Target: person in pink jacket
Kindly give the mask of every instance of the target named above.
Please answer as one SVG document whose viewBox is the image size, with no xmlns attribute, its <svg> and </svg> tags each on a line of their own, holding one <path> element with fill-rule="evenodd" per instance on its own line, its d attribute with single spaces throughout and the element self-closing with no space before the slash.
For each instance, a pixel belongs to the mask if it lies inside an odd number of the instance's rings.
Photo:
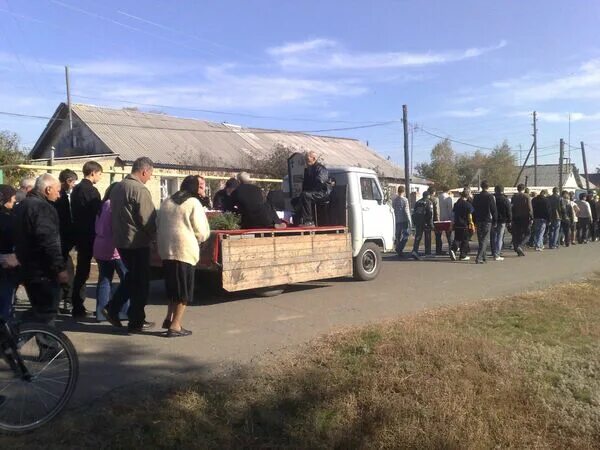
<svg viewBox="0 0 600 450">
<path fill-rule="evenodd" d="M 98 264 L 99 273 L 96 292 L 97 305 L 96 308 L 96 321 L 102 322 L 107 320 L 102 312 L 110 300 L 112 289 L 112 280 L 116 271 L 121 281 L 125 278 L 126 269 L 115 246 L 112 235 L 112 212 L 110 200 L 110 194 L 112 189 L 117 183 L 113 183 L 106 190 L 99 213 L 96 219 L 95 226 L 95 230 L 96 234 L 93 247 L 93 255 Z M 125 285 L 120 282 L 114 294 L 129 298 L 129 294 L 125 290 Z M 129 301 L 127 301 L 120 312 L 121 320 L 126 320 L 129 306 Z"/>
</svg>

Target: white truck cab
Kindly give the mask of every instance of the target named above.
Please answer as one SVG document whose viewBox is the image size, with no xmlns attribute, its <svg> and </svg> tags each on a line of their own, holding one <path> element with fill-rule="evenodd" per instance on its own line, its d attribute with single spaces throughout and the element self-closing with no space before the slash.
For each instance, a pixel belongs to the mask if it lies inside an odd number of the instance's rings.
<svg viewBox="0 0 600 450">
<path fill-rule="evenodd" d="M 354 265 L 354 278 L 362 280 L 369 280 L 376 277 L 380 269 L 382 252 L 390 252 L 394 250 L 395 228 L 395 218 L 393 208 L 385 202 L 384 193 L 375 171 L 365 168 L 346 166 L 328 166 L 329 178 L 335 181 L 336 188 L 346 186 L 348 227 L 351 234 Z"/>
</svg>

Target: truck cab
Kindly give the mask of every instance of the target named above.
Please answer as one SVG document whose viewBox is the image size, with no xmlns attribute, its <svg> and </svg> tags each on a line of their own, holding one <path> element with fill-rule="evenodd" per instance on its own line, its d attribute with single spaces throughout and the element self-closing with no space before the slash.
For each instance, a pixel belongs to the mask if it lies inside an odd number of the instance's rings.
<svg viewBox="0 0 600 450">
<path fill-rule="evenodd" d="M 353 258 L 354 278 L 361 280 L 369 280 L 375 278 L 380 270 L 381 262 L 381 252 L 394 251 L 395 225 L 395 218 L 393 208 L 386 203 L 382 187 L 375 171 L 365 168 L 345 166 L 333 167 L 328 167 L 329 175 L 335 185 L 334 190 L 346 189 L 347 220 L 345 224 L 349 229 L 351 235 Z"/>
</svg>

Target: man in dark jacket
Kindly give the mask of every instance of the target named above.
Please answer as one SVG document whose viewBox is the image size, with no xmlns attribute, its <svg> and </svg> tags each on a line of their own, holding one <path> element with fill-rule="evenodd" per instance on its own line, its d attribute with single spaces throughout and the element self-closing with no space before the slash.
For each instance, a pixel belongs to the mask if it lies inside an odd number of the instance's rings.
<svg viewBox="0 0 600 450">
<path fill-rule="evenodd" d="M 35 187 L 19 205 L 16 214 L 15 245 L 16 256 L 21 265 L 21 273 L 26 291 L 32 307 L 33 319 L 46 323 L 52 323 L 56 317 L 60 295 L 60 284 L 68 282 L 68 274 L 65 268 L 65 263 L 61 249 L 59 220 L 57 212 L 51 204 L 59 198 L 60 183 L 52 174 L 43 174 L 36 180 Z"/>
<path fill-rule="evenodd" d="M 497 220 L 496 224 L 491 231 L 491 245 L 492 255 L 495 260 L 499 261 L 503 260 L 502 255 L 501 255 L 504 243 L 504 237 L 506 229 L 512 222 L 512 215 L 511 204 L 504 192 L 504 187 L 498 184 L 495 188 L 495 193 L 494 195 L 496 203 L 497 213 Z"/>
<path fill-rule="evenodd" d="M 213 201 L 213 209 L 218 210 L 225 212 L 234 212 L 233 202 L 231 196 L 232 194 L 239 185 L 239 183 L 235 178 L 231 178 L 227 180 L 227 181 L 223 189 L 219 190 L 214 196 Z"/>
<path fill-rule="evenodd" d="M 70 197 L 73 188 L 78 178 L 77 174 L 68 168 L 60 172 L 59 176 L 59 180 L 61 184 L 60 196 L 58 200 L 53 204 L 59 216 L 61 245 L 62 252 L 65 259 L 66 267 L 69 274 L 69 282 L 62 285 L 61 292 L 61 299 L 63 303 L 65 313 L 69 313 L 72 305 L 74 266 L 70 253 L 75 244 L 75 239 L 73 225 L 73 218 L 71 208 L 71 201 Z"/>
<path fill-rule="evenodd" d="M 319 203 L 326 202 L 329 198 L 330 192 L 329 177 L 327 169 L 322 164 L 318 162 L 318 155 L 313 151 L 309 151 L 306 156 L 306 160 L 307 166 L 304 172 L 302 191 L 296 202 L 298 221 L 300 225 L 309 226 L 314 226 L 313 213 L 313 205 Z"/>
<path fill-rule="evenodd" d="M 468 261 L 471 258 L 468 256 L 469 250 L 469 242 L 474 226 L 473 219 L 472 221 L 473 208 L 471 204 L 468 200 L 469 196 L 469 191 L 463 190 L 460 195 L 460 199 L 453 205 L 453 220 L 454 238 L 449 252 L 451 260 L 456 261 L 457 257 L 456 253 L 460 248 L 460 260 Z"/>
<path fill-rule="evenodd" d="M 241 172 L 238 176 L 239 185 L 233 192 L 231 196 L 233 205 L 241 216 L 241 228 L 248 229 L 281 227 L 283 225 L 273 209 L 265 200 L 262 191 L 258 186 L 251 184 L 249 175 L 245 172 Z"/>
<path fill-rule="evenodd" d="M 548 191 L 544 189 L 532 200 L 532 205 L 534 221 L 533 227 L 534 241 L 536 251 L 543 251 L 544 245 L 544 236 L 547 225 L 551 217 L 550 204 L 547 197 Z"/>
<path fill-rule="evenodd" d="M 564 243 L 565 247 L 569 247 L 571 243 L 571 225 L 575 218 L 575 213 L 572 204 L 571 204 L 569 192 L 564 189 L 561 194 L 561 202 L 562 206 L 560 210 L 562 215 L 561 216 L 561 229 L 563 233 L 564 237 Z"/>
<path fill-rule="evenodd" d="M 562 220 L 561 219 L 564 215 L 564 206 L 559 192 L 559 188 L 555 187 L 554 186 L 552 195 L 547 199 L 550 207 L 549 236 L 549 249 L 559 249 L 561 224 Z"/>
<path fill-rule="evenodd" d="M 497 210 L 494 196 L 488 192 L 489 186 L 488 181 L 481 181 L 481 192 L 474 196 L 473 202 L 474 214 L 474 220 L 477 227 L 478 243 L 479 245 L 476 260 L 477 265 L 487 262 L 487 246 L 489 242 L 489 238 L 491 229 L 497 223 Z"/>
<path fill-rule="evenodd" d="M 423 234 L 431 236 L 431 232 L 434 227 L 434 209 L 432 201 L 430 199 L 430 191 L 426 190 L 423 194 L 423 198 L 418 201 L 414 204 L 412 219 L 415 230 L 415 235 L 413 249 L 411 256 L 416 260 L 420 260 L 419 251 L 420 244 Z"/>
<path fill-rule="evenodd" d="M 77 263 L 73 286 L 72 304 L 73 304 L 72 316 L 77 319 L 87 317 L 87 312 L 84 306 L 86 286 L 90 271 L 95 233 L 95 221 L 101 206 L 101 195 L 94 186 L 102 177 L 102 166 L 94 161 L 88 161 L 83 166 L 84 179 L 74 188 L 70 197 L 74 229 L 74 241 L 77 251 Z"/>
<path fill-rule="evenodd" d="M 15 231 L 14 210 L 14 206 L 16 202 L 16 191 L 11 185 L 0 184 L 0 317 L 8 321 L 12 316 L 14 296 L 18 283 L 18 275 L 17 262 L 14 256 L 14 235 Z"/>
<path fill-rule="evenodd" d="M 533 219 L 533 213 L 530 196 L 524 192 L 526 186 L 522 183 L 517 185 L 517 193 L 513 196 L 511 201 L 512 213 L 512 239 L 514 251 L 520 256 L 525 256 L 524 248 L 523 247 L 526 241 L 529 239 L 531 223 Z"/>
</svg>

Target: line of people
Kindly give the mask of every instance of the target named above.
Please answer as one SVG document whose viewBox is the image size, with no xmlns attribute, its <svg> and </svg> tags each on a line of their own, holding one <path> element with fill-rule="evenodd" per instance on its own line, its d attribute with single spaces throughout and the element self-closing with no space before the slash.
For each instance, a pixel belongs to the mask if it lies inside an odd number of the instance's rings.
<svg viewBox="0 0 600 450">
<path fill-rule="evenodd" d="M 526 246 L 542 252 L 547 244 L 548 249 L 557 249 L 562 245 L 567 246 L 600 240 L 600 202 L 597 195 L 592 192 L 580 194 L 576 201 L 574 192 L 562 191 L 555 187 L 550 196 L 545 189 L 537 195 L 522 184 L 517 185 L 517 193 L 510 199 L 505 195 L 503 185 L 495 186 L 493 194 L 489 192 L 490 187 L 487 181 L 482 181 L 480 192 L 473 196 L 469 187 L 460 192 L 460 198 L 454 203 L 449 191 L 444 187 L 438 196 L 434 187 L 430 187 L 416 203 L 411 211 L 404 187 L 398 187 L 398 195 L 393 202 L 396 219 L 396 253 L 402 258 L 412 228 L 415 234 L 411 258 L 421 261 L 420 246 L 424 238 L 425 256 L 432 254 L 431 233 L 435 233 L 436 255 L 443 255 L 443 236 L 448 244 L 448 254 L 452 260 L 470 261 L 470 242 L 476 233 L 478 246 L 475 262 L 481 264 L 488 262 L 488 246 L 491 250 L 491 257 L 496 261 L 501 261 L 506 231 L 512 235 L 512 246 L 517 256 L 525 256 Z"/>
<path fill-rule="evenodd" d="M 72 315 L 77 321 L 91 315 L 84 307 L 86 282 L 89 277 L 92 258 L 97 261 L 99 274 L 96 293 L 96 320 L 101 322 L 106 320 L 116 327 L 123 328 L 122 320 L 128 320 L 127 332 L 137 333 L 154 328 L 154 323 L 146 320 L 145 309 L 149 296 L 151 244 L 156 239 L 159 254 L 163 261 L 166 291 L 169 303 L 163 324 L 167 337 L 187 336 L 192 333 L 181 326 L 186 305 L 193 300 L 195 266 L 199 259 L 200 243 L 208 238 L 210 230 L 200 199 L 205 196 L 205 181 L 201 176 L 191 175 L 184 179 L 180 190 L 164 202 L 158 215 L 146 184 L 152 178 L 153 164 L 149 158 L 141 157 L 134 162 L 130 173 L 121 181 L 110 185 L 102 197 L 95 186 L 102 178 L 103 170 L 101 165 L 93 161 L 86 162 L 82 170 L 84 179 L 75 186 L 78 176 L 71 170 L 62 170 L 58 179 L 49 172 L 38 177 L 21 201 L 17 202 L 17 191 L 9 186 L 0 184 L 0 315 L 7 319 L 13 316 L 13 301 L 17 285 L 24 284 L 31 306 L 26 319 L 48 323 L 54 323 L 61 298 L 72 304 Z M 74 272 L 70 252 L 74 247 L 77 251 L 77 264 Z M 112 283 L 115 272 L 121 281 L 113 292 Z"/>
</svg>

